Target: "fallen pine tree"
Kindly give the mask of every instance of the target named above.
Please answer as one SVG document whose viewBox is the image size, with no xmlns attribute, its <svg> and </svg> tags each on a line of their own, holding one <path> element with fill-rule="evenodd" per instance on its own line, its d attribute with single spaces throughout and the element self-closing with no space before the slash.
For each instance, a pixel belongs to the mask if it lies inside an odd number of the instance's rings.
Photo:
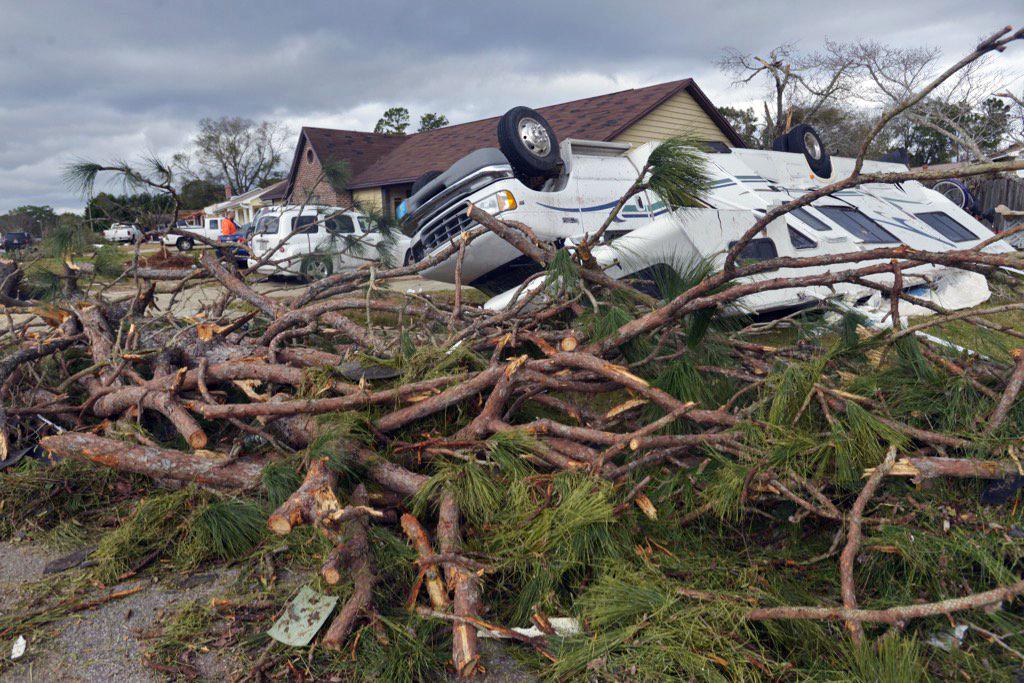
<svg viewBox="0 0 1024 683">
<path fill-rule="evenodd" d="M 472 240 L 492 230 L 538 264 L 546 285 L 502 313 L 484 310 L 457 283 L 453 295 L 406 293 L 382 285 L 426 267 L 368 268 L 328 276 L 284 298 L 266 296 L 217 249 L 206 250 L 193 268 L 123 270 L 136 289 L 119 299 L 80 282 L 88 269 L 69 269 L 63 299 L 24 301 L 6 295 L 8 307 L 36 317 L 5 332 L 6 357 L 1 363 L 4 460 L 37 444 L 57 458 L 186 487 L 146 495 L 100 545 L 104 581 L 138 573 L 166 555 L 189 567 L 201 561 L 252 556 L 278 539 L 305 547 L 309 581 L 344 600 L 306 662 L 309 678 L 348 674 L 388 679 L 479 675 L 488 668 L 481 635 L 512 639 L 528 665 L 555 677 L 618 679 L 922 678 L 951 670 L 970 678 L 1004 677 L 1019 669 L 1024 619 L 1014 601 L 1022 591 L 1017 448 L 1024 425 L 1022 331 L 1005 319 L 1019 300 L 1021 256 L 973 249 L 929 253 L 900 247 L 744 264 L 679 264 L 657 299 L 607 277 L 585 253 L 538 241 L 530 230 L 469 207 L 476 226 L 431 259 L 458 257 Z M 896 321 L 900 302 L 921 303 L 900 285 L 903 269 L 930 263 L 984 272 L 1005 302 L 970 314 L 942 310 L 910 327 L 868 330 L 855 315 L 817 308 L 765 323 L 734 314 L 742 297 L 777 289 L 855 283 L 885 273 Z M 218 296 L 197 315 L 153 309 L 156 282 L 211 288 Z M 46 491 L 44 468 L 30 461 L 0 475 L 9 496 L 4 515 Z M 286 677 L 306 655 L 270 646 L 250 664 L 247 675 Z M 949 649 L 926 647 L 932 636 L 969 619 L 979 637 Z M 966 353 L 913 332 L 927 330 L 982 342 L 986 353 Z M 982 506 L 992 479 L 1006 491 L 1006 505 Z M 831 189 L 911 178 L 854 178 Z M 969 167 L 965 174 L 1017 168 L 1008 162 Z M 81 502 L 90 512 L 119 498 L 112 494 Z M 577 629 L 559 634 L 552 622 L 574 616 Z"/>
</svg>

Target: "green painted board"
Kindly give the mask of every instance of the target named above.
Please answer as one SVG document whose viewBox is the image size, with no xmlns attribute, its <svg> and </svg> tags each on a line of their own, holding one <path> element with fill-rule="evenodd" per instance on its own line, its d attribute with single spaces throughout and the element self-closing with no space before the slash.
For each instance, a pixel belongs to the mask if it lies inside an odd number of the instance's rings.
<svg viewBox="0 0 1024 683">
<path fill-rule="evenodd" d="M 322 595 L 304 585 L 282 614 L 267 633 L 274 640 L 293 647 L 302 647 L 309 644 L 331 614 L 338 601 L 338 597 Z"/>
</svg>

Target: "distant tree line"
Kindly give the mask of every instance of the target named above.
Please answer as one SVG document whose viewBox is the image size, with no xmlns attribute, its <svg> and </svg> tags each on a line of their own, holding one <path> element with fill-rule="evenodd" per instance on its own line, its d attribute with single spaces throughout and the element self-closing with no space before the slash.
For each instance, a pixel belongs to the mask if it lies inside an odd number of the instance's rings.
<svg viewBox="0 0 1024 683">
<path fill-rule="evenodd" d="M 386 110 L 375 125 L 374 132 L 390 135 L 405 135 L 410 123 L 410 113 L 406 107 L 396 106 Z M 449 122 L 445 114 L 431 113 L 424 113 L 420 118 L 420 124 L 417 132 L 422 132 L 448 126 Z"/>
<path fill-rule="evenodd" d="M 760 91 L 760 106 L 752 107 L 723 106 L 718 109 L 750 146 L 769 149 L 774 139 L 799 123 L 809 123 L 819 131 L 833 154 L 854 157 L 879 111 L 897 103 L 931 79 L 941 67 L 941 54 L 937 49 L 896 47 L 873 42 L 840 43 L 828 41 L 819 50 L 805 51 L 792 44 L 780 45 L 761 55 L 728 48 L 717 63 L 738 87 L 756 86 Z M 920 105 L 905 112 L 877 138 L 868 153 L 875 158 L 893 150 L 906 150 L 911 165 L 938 164 L 972 159 L 982 161 L 1016 143 L 1024 142 L 1024 109 L 1014 94 L 998 92 L 1007 76 L 978 64 L 966 69 L 948 85 L 931 93 Z"/>
</svg>

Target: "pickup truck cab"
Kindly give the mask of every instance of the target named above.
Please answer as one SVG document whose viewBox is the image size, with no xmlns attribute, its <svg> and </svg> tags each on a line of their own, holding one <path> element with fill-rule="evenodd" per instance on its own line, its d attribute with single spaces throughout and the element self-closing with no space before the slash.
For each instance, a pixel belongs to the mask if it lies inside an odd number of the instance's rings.
<svg viewBox="0 0 1024 683">
<path fill-rule="evenodd" d="M 207 217 L 201 224 L 191 224 L 184 221 L 178 221 L 175 225 L 175 229 L 181 231 L 204 237 L 213 241 L 218 241 L 221 235 L 221 217 Z M 163 245 L 174 246 L 180 251 L 189 251 L 200 241 L 187 234 L 183 235 L 169 232 L 161 238 Z"/>
<path fill-rule="evenodd" d="M 257 268 L 257 272 L 271 275 L 296 276 L 309 280 L 315 280 L 346 269 L 355 268 L 380 258 L 378 247 L 386 243 L 367 217 L 356 211 L 340 207 L 312 206 L 280 206 L 263 209 L 256 218 L 250 240 L 251 255 L 247 264 L 251 268 L 269 254 L 268 260 Z"/>
<path fill-rule="evenodd" d="M 135 225 L 122 223 L 115 223 L 108 229 L 103 231 L 103 238 L 112 242 L 138 243 L 144 240 L 143 232 Z"/>
</svg>

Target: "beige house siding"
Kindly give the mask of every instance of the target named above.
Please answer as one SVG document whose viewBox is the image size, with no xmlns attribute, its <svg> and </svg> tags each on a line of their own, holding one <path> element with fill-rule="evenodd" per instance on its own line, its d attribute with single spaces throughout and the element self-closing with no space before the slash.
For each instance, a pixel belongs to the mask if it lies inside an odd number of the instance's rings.
<svg viewBox="0 0 1024 683">
<path fill-rule="evenodd" d="M 380 211 L 383 205 L 382 198 L 382 190 L 379 188 L 371 188 L 367 189 L 358 189 L 353 191 L 353 200 L 356 205 L 364 209 L 371 209 Z"/>
<path fill-rule="evenodd" d="M 690 136 L 700 141 L 718 141 L 733 146 L 727 137 L 702 109 L 688 92 L 682 91 L 667 100 L 615 138 L 616 142 L 628 142 L 635 145 L 654 140 L 663 140 L 670 137 L 680 135 Z"/>
</svg>

